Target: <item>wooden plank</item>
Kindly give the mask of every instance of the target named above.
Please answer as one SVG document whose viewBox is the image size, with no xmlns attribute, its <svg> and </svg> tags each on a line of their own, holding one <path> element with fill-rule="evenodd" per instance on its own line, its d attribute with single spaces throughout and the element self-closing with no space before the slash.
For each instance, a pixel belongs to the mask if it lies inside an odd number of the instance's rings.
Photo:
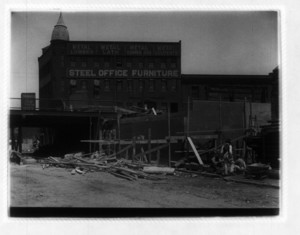
<svg viewBox="0 0 300 235">
<path fill-rule="evenodd" d="M 80 163 L 76 162 L 78 163 L 72 162 L 46 162 L 43 164 L 56 165 L 63 165 L 78 166 L 96 167 L 98 168 L 105 169 L 110 168 L 110 166 L 103 166 L 98 164 L 88 163 Z"/>
<path fill-rule="evenodd" d="M 187 137 L 189 143 L 192 148 L 192 149 L 196 156 L 200 165 L 203 165 L 203 162 L 197 150 L 196 149 L 196 148 L 191 138 L 189 137 Z"/>
<path fill-rule="evenodd" d="M 90 143 L 101 143 L 102 145 L 119 144 L 119 140 L 115 140 L 110 141 L 104 140 L 81 140 L 81 142 Z M 168 143 L 168 140 L 166 139 L 159 139 L 155 140 L 151 140 L 150 143 L 153 144 L 161 144 Z M 123 145 L 128 145 L 133 143 L 133 141 L 131 140 L 120 140 L 120 144 Z M 149 142 L 149 140 L 136 140 L 136 144 L 148 144 Z M 177 139 L 172 139 L 171 137 L 171 143 L 177 143 Z"/>
<path fill-rule="evenodd" d="M 143 168 L 143 172 L 151 174 L 174 174 L 175 168 L 168 167 L 164 167 L 150 166 L 146 166 L 144 167 Z"/>
</svg>

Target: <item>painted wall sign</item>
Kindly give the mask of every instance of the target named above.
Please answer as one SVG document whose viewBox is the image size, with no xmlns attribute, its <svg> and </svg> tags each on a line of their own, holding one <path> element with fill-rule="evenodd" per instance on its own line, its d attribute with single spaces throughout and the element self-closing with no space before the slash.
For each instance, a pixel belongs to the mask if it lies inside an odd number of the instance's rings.
<svg viewBox="0 0 300 235">
<path fill-rule="evenodd" d="M 114 56 L 118 56 L 116 55 L 123 56 L 180 56 L 180 44 L 178 43 L 133 43 L 123 42 L 125 43 L 119 42 L 120 43 L 114 42 L 108 42 L 88 43 L 72 42 L 67 45 L 67 51 L 69 55 L 95 55 Z"/>
<path fill-rule="evenodd" d="M 121 69 L 79 69 L 69 68 L 66 72 L 66 76 L 69 78 L 162 78 L 170 78 L 179 77 L 179 71 L 177 70 L 150 70 L 146 69 L 142 70 L 132 69 L 133 70 Z"/>
</svg>

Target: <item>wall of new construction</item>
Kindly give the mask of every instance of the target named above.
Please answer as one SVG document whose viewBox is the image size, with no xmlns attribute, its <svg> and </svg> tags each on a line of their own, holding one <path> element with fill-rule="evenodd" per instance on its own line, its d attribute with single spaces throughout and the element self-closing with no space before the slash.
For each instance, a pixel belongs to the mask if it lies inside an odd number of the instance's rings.
<svg viewBox="0 0 300 235">
<path fill-rule="evenodd" d="M 155 116 L 156 115 L 151 115 L 121 119 L 120 124 L 120 131 L 121 139 L 131 139 L 134 137 L 138 137 L 142 139 L 148 139 L 149 129 L 151 129 L 151 139 L 165 139 L 168 135 L 168 118 L 167 114 L 163 114 L 165 115 L 161 115 Z M 171 136 L 181 135 L 177 133 L 179 133 L 184 131 L 183 115 L 179 114 L 171 114 L 170 119 L 170 130 Z"/>
<path fill-rule="evenodd" d="M 251 115 L 253 119 L 256 115 L 256 121 L 255 125 L 258 127 L 267 123 L 271 118 L 271 107 L 270 103 L 258 103 L 240 102 L 206 101 L 193 101 L 190 106 L 191 106 L 189 114 L 189 132 L 193 133 L 197 132 L 201 133 L 210 132 L 215 132 L 221 130 L 223 138 L 235 138 L 244 134 L 244 130 L 250 126 L 249 118 Z M 186 127 L 187 129 L 187 123 L 185 123 Z"/>
</svg>

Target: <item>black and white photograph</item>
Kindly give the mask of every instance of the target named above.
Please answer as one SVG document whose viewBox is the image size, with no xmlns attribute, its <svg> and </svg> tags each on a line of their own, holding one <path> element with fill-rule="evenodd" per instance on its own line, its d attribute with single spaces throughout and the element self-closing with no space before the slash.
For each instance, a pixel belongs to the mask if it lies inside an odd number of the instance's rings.
<svg viewBox="0 0 300 235">
<path fill-rule="evenodd" d="M 108 217 L 252 216 L 278 216 L 281 211 L 281 180 L 282 174 L 281 137 L 281 103 L 280 12 L 274 10 L 254 11 L 220 11 L 131 11 L 126 12 L 76 11 L 11 11 L 9 103 L 8 122 L 8 154 L 9 162 L 8 210 L 10 217 Z"/>
</svg>

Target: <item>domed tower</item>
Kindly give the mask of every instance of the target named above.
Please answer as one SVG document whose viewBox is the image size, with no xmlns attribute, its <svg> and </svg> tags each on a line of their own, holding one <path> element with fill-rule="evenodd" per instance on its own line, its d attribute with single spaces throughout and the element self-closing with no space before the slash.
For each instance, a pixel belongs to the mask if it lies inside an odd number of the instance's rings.
<svg viewBox="0 0 300 235">
<path fill-rule="evenodd" d="M 54 27 L 51 38 L 51 42 L 52 41 L 56 40 L 69 41 L 69 33 L 67 28 L 63 20 L 63 17 L 61 12 L 57 23 Z"/>
</svg>

